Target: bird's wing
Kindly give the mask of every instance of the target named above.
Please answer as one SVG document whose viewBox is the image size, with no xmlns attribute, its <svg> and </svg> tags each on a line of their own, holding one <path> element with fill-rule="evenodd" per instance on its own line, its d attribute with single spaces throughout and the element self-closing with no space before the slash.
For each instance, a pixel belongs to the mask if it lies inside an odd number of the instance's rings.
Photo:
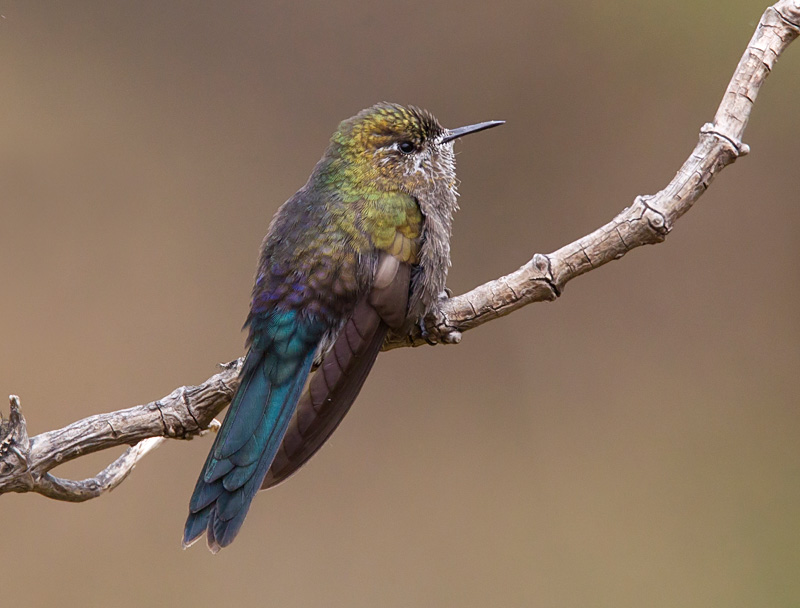
<svg viewBox="0 0 800 608">
<path fill-rule="evenodd" d="M 345 416 L 360 390 L 381 348 L 388 330 L 402 327 L 406 320 L 411 270 L 409 264 L 400 261 L 389 253 L 381 253 L 372 288 L 369 294 L 359 301 L 353 314 L 340 332 L 337 339 L 310 380 L 298 403 L 280 447 L 262 484 L 262 489 L 273 487 L 289 477 L 311 458 L 330 436 Z"/>
</svg>

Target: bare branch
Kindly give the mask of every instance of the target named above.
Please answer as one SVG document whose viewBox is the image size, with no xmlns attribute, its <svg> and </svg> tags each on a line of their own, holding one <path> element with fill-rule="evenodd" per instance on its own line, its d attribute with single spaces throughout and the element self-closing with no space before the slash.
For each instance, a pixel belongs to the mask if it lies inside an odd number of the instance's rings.
<svg viewBox="0 0 800 608">
<path fill-rule="evenodd" d="M 440 318 L 433 320 L 428 328 L 429 334 L 446 343 L 458 342 L 463 332 L 510 313 L 532 302 L 549 301 L 560 296 L 567 282 L 580 275 L 621 257 L 634 248 L 663 241 L 677 220 L 689 210 L 723 168 L 749 153 L 749 147 L 741 142 L 758 92 L 780 55 L 800 33 L 800 3 L 796 0 L 783 0 L 766 9 L 731 79 L 712 123 L 702 125 L 698 144 L 670 183 L 655 195 L 639 196 L 613 220 L 586 236 L 547 255 L 537 254 L 517 271 L 486 283 L 468 292 L 444 302 Z M 407 336 L 391 336 L 386 348 L 421 345 L 427 343 L 419 330 Z"/>
<path fill-rule="evenodd" d="M 53 499 L 75 502 L 81 502 L 98 496 L 104 492 L 111 490 L 121 483 L 133 469 L 138 460 L 161 444 L 167 438 L 163 437 L 150 437 L 127 449 L 125 453 L 94 477 L 80 481 L 66 480 L 47 473 L 36 480 L 34 491 Z"/>
<path fill-rule="evenodd" d="M 488 282 L 464 294 L 443 301 L 440 316 L 429 320 L 425 338 L 417 327 L 408 335 L 391 335 L 383 349 L 422 345 L 430 342 L 457 343 L 464 332 L 532 303 L 557 299 L 570 280 L 621 257 L 634 248 L 663 241 L 677 220 L 691 208 L 721 170 L 750 151 L 741 139 L 759 90 L 780 55 L 800 33 L 800 0 L 781 0 L 766 10 L 731 79 L 713 122 L 702 126 L 698 144 L 670 183 L 656 195 L 640 196 L 606 225 L 550 254 L 535 254 L 531 260 L 513 273 Z M 11 396 L 10 419 L 0 421 L 0 493 L 34 491 L 54 499 L 81 502 L 111 490 L 124 480 L 139 459 L 167 438 L 188 439 L 208 428 L 216 414 L 228 405 L 238 385 L 239 360 L 223 366 L 223 370 L 198 386 L 179 388 L 158 401 L 115 412 L 93 416 L 59 429 L 29 438 L 17 396 Z M 57 465 L 85 454 L 125 444 L 133 446 L 95 477 L 78 482 L 58 478 L 48 473 Z"/>
<path fill-rule="evenodd" d="M 200 385 L 180 387 L 167 396 L 148 404 L 86 418 L 59 429 L 28 438 L 25 419 L 21 414 L 19 397 L 11 395 L 11 413 L 8 421 L 0 421 L 0 493 L 33 491 L 58 500 L 82 502 L 112 489 L 123 481 L 142 457 L 160 445 L 165 438 L 189 439 L 215 426 L 214 416 L 228 405 L 237 387 L 241 359 L 222 366 L 222 370 Z M 83 455 L 125 444 L 133 446 L 94 478 L 78 481 L 62 479 L 49 474 L 54 467 Z"/>
</svg>

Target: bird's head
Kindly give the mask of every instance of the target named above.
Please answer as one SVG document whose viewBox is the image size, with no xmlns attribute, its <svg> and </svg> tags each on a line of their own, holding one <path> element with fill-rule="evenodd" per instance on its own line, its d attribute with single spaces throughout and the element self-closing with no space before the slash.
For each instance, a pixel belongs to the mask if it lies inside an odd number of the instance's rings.
<svg viewBox="0 0 800 608">
<path fill-rule="evenodd" d="M 419 108 L 384 102 L 363 110 L 353 117 L 342 122 L 332 137 L 330 146 L 326 155 L 332 162 L 329 175 L 338 187 L 353 188 L 362 192 L 393 192 L 400 191 L 416 196 L 444 189 L 454 192 L 457 184 L 452 141 L 461 136 L 503 124 L 503 121 L 492 121 L 452 130 L 444 129 L 432 114 Z"/>
</svg>

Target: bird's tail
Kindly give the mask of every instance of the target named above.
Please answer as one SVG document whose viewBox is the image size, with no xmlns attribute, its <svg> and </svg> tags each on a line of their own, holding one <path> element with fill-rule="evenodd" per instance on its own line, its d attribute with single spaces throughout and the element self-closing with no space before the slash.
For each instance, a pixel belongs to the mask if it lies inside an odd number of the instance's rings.
<svg viewBox="0 0 800 608">
<path fill-rule="evenodd" d="M 183 545 L 188 547 L 206 531 L 209 549 L 215 553 L 232 542 L 241 527 L 253 498 L 259 489 L 280 445 L 311 367 L 316 350 L 325 328 L 322 324 L 299 319 L 294 311 L 252 319 L 251 326 L 252 344 L 241 373 L 241 382 L 203 468 L 190 501 L 190 512 L 185 526 Z"/>
</svg>

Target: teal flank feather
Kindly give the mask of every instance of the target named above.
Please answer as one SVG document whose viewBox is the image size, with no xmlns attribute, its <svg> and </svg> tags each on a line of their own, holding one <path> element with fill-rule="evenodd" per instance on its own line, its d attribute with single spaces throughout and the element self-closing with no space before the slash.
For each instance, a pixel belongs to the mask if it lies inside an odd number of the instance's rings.
<svg viewBox="0 0 800 608">
<path fill-rule="evenodd" d="M 186 522 L 183 543 L 189 545 L 206 531 L 209 547 L 215 552 L 231 543 L 242 525 L 253 497 L 259 489 L 285 433 L 306 378 L 311 368 L 316 350 L 326 328 L 324 323 L 302 319 L 297 311 L 288 311 L 251 319 L 252 343 L 241 373 L 242 381 L 201 473 L 190 501 L 190 514 Z"/>
</svg>

